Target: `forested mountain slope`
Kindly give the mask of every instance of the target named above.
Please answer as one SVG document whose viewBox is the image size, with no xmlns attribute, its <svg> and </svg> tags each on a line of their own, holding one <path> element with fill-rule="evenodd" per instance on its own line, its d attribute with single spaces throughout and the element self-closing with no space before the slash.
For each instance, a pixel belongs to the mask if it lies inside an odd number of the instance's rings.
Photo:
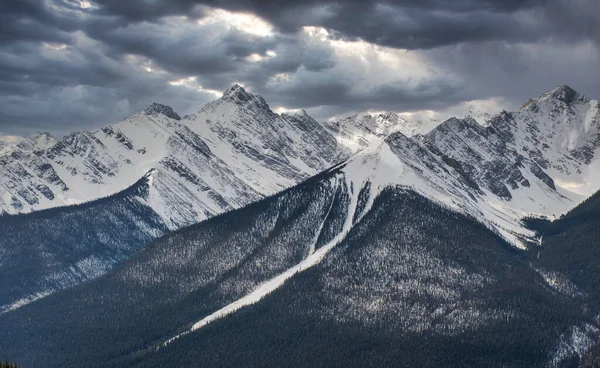
<svg viewBox="0 0 600 368">
<path fill-rule="evenodd" d="M 414 157 L 399 153 L 420 152 L 407 138 L 397 134 L 377 150 L 361 154 L 344 165 L 324 173 L 278 195 L 159 238 L 142 249 L 126 263 L 103 277 L 55 294 L 0 316 L 0 326 L 9 333 L 0 338 L 0 350 L 24 366 L 72 365 L 159 366 L 309 365 L 484 366 L 534 366 L 573 367 L 579 364 L 586 350 L 600 339 L 596 308 L 582 308 L 579 299 L 555 287 L 531 262 L 528 252 L 514 248 L 491 229 L 469 215 L 443 205 L 423 186 L 420 193 L 393 180 L 431 175 L 438 169 L 425 158 L 416 167 Z M 389 173 L 391 167 L 403 168 L 398 172 Z M 448 180 L 461 180 L 449 173 Z"/>
<path fill-rule="evenodd" d="M 276 276 L 299 263 L 329 243 L 348 224 L 352 223 L 354 211 L 349 212 L 351 206 L 357 207 L 357 200 L 351 201 L 351 193 L 342 174 L 331 172 L 310 180 L 300 186 L 236 211 L 230 212 L 158 239 L 144 247 L 136 256 L 108 275 L 55 294 L 0 316 L 0 325 L 4 331 L 11 331 L 1 338 L 0 350 L 8 356 L 19 358 L 19 363 L 25 366 L 44 366 L 50 364 L 84 366 L 95 365 L 104 366 L 118 361 L 132 352 L 145 349 L 189 328 L 196 319 L 242 297 L 262 283 Z"/>
<path fill-rule="evenodd" d="M 351 231 L 343 242 L 333 249 L 319 265 L 298 275 L 259 303 L 201 328 L 156 351 L 143 352 L 123 363 L 152 367 L 167 364 L 217 366 L 254 365 L 265 366 L 377 366 L 436 367 L 441 366 L 500 367 L 577 367 L 581 352 L 574 349 L 566 354 L 560 342 L 573 338 L 586 348 L 600 337 L 600 332 L 591 312 L 584 312 L 575 300 L 552 289 L 529 263 L 525 252 L 516 250 L 477 222 L 438 205 L 410 191 L 389 188 L 377 198 L 371 210 Z"/>
<path fill-rule="evenodd" d="M 540 235 L 540 244 L 531 246 L 531 256 L 532 262 L 540 271 L 555 289 L 572 296 L 580 304 L 582 309 L 596 312 L 595 320 L 600 322 L 600 237 L 598 231 L 600 227 L 600 192 L 595 194 L 564 216 L 552 222 L 537 221 L 535 225 Z M 590 353 L 586 360 L 585 367 L 593 367 L 600 359 L 600 350 L 597 345 Z M 564 347 L 566 351 L 573 350 L 567 341 Z"/>
<path fill-rule="evenodd" d="M 2 281 L 0 289 L 0 314 L 61 289 L 75 285 L 103 274 L 130 257 L 146 243 L 168 231 L 167 227 L 153 210 L 144 204 L 148 194 L 150 173 L 130 188 L 112 196 L 84 204 L 46 210 L 28 214 L 0 216 L 0 277 Z"/>
</svg>

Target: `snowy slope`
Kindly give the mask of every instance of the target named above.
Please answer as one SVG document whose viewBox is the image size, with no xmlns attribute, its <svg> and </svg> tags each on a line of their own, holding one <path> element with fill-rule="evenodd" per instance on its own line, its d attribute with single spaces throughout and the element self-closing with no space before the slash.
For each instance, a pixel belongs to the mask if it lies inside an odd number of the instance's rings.
<svg viewBox="0 0 600 368">
<path fill-rule="evenodd" d="M 474 218 L 500 234 L 516 246 L 523 246 L 523 240 L 533 237 L 533 233 L 521 224 L 523 202 L 519 201 L 509 203 L 488 190 L 478 190 L 473 187 L 474 183 L 445 161 L 443 157 L 431 152 L 423 143 L 405 136 L 400 133 L 394 133 L 378 146 L 364 150 L 346 164 L 344 172 L 355 188 L 370 183 L 371 193 L 370 198 L 372 202 L 381 191 L 388 187 L 403 187 L 413 190 L 427 198 Z M 552 204 L 563 203 L 564 198 L 558 194 L 544 192 L 546 196 L 540 199 Z M 531 193 L 540 189 L 537 182 Z M 540 210 L 538 213 L 547 214 Z M 568 202 L 565 207 L 572 203 Z"/>
<path fill-rule="evenodd" d="M 272 111 L 262 97 L 248 93 L 242 86 L 234 85 L 226 91 L 221 99 L 209 103 L 197 113 L 184 117 L 183 122 L 203 138 L 216 155 L 224 159 L 243 181 L 263 193 L 272 193 L 292 185 L 317 173 L 346 158 L 348 154 L 336 141 L 333 135 L 320 124 L 304 112 L 293 114 L 277 114 Z"/>
<path fill-rule="evenodd" d="M 377 354 L 362 355 L 361 364 L 382 356 L 382 363 L 410 358 L 410 366 L 422 366 L 422 344 L 428 344 L 439 359 L 437 366 L 460 366 L 459 362 L 499 361 L 495 352 L 517 347 L 518 351 L 500 355 L 499 366 L 545 366 L 562 334 L 592 317 L 595 311 L 585 312 L 578 302 L 564 297 L 549 287 L 521 252 L 516 252 L 478 222 L 440 206 L 407 189 L 387 186 L 416 186 L 425 194 L 465 213 L 477 207 L 459 208 L 455 204 L 477 204 L 476 197 L 469 201 L 461 195 L 470 193 L 465 178 L 447 166 L 421 143 L 397 133 L 378 145 L 358 154 L 349 161 L 274 196 L 170 234 L 147 245 L 129 261 L 106 276 L 0 315 L 0 323 L 7 332 L 0 339 L 1 350 L 26 366 L 46 366 L 50 355 L 53 364 L 130 366 L 132 361 L 153 367 L 176 363 L 185 367 L 201 361 L 209 365 L 241 365 L 255 360 L 241 359 L 285 340 L 296 343 L 281 345 L 285 353 L 273 350 L 284 359 L 268 365 L 281 366 L 298 352 L 307 352 L 306 362 L 317 353 L 317 363 L 334 352 L 338 361 L 346 360 L 348 351 L 335 350 L 340 346 L 359 351 L 368 344 L 379 347 Z M 597 323 L 588 323 L 594 330 L 580 336 L 598 339 Z M 456 355 L 435 348 L 453 342 Z M 390 347 L 404 345 L 418 339 L 400 352 Z M 262 337 L 275 331 L 275 338 L 267 342 Z M 222 361 L 232 355 L 238 357 L 233 364 Z M 167 363 L 155 363 L 165 353 Z M 511 338 L 498 340 L 499 331 Z M 336 332 L 345 338 L 330 339 Z"/>
<path fill-rule="evenodd" d="M 488 196 L 495 196 L 491 193 L 474 192 L 470 182 L 440 157 L 429 151 L 425 145 L 400 133 L 390 134 L 386 139 L 363 150 L 335 169 L 343 177 L 350 192 L 346 221 L 336 237 L 316 251 L 314 249 L 300 262 L 278 275 L 262 283 L 249 293 L 196 322 L 190 329 L 167 340 L 164 346 L 219 319 L 223 318 L 243 308 L 258 302 L 284 285 L 286 281 L 295 275 L 319 264 L 332 249 L 342 242 L 350 231 L 371 208 L 381 193 L 388 188 L 410 189 L 425 197 L 477 220 L 516 245 L 520 245 L 524 236 L 531 236 L 528 230 L 521 226 L 520 217 L 500 212 L 490 202 Z"/>
<path fill-rule="evenodd" d="M 500 119 L 490 121 L 490 126 L 498 128 L 505 124 L 511 134 L 510 141 L 519 153 L 533 160 L 552 177 L 558 189 L 567 197 L 576 199 L 585 198 L 594 193 L 600 185 L 600 158 L 597 151 L 600 146 L 600 110 L 598 102 L 580 94 L 567 86 L 560 86 L 529 101 L 519 111 L 512 114 L 504 121 Z"/>
<path fill-rule="evenodd" d="M 551 218 L 565 213 L 600 188 L 599 158 L 597 152 L 600 142 L 600 116 L 598 110 L 598 102 L 578 94 L 567 86 L 560 86 L 528 102 L 520 111 L 513 113 L 503 112 L 491 118 L 485 125 L 481 125 L 471 118 L 447 120 L 427 134 L 410 137 L 395 132 L 376 148 L 368 148 L 347 164 L 348 176 L 379 183 L 379 187 L 390 185 L 402 185 L 413 189 L 426 197 L 450 206 L 475 218 L 493 228 L 514 244 L 519 245 L 534 234 L 520 223 L 524 216 L 545 216 Z M 370 165 L 383 165 L 374 178 L 364 179 L 366 162 Z"/>
<path fill-rule="evenodd" d="M 207 105 L 199 112 L 183 119 L 167 106 L 154 103 L 142 112 L 94 132 L 75 132 L 59 140 L 47 133 L 36 134 L 17 145 L 5 148 L 0 155 L 0 210 L 7 213 L 24 213 L 41 209 L 84 202 L 116 193 L 130 186 L 153 169 L 148 205 L 161 215 L 167 225 L 173 229 L 205 219 L 215 214 L 241 206 L 291 186 L 348 157 L 349 151 L 338 144 L 334 136 L 306 114 L 280 115 L 273 113 L 263 98 L 248 93 L 238 84 L 225 91 L 223 97 Z"/>
<path fill-rule="evenodd" d="M 530 100 L 517 112 L 503 112 L 491 118 L 483 127 L 471 119 L 450 119 L 419 139 L 432 151 L 442 157 L 478 188 L 477 192 L 485 194 L 485 200 L 507 216 L 521 217 L 530 215 L 559 216 L 575 206 L 600 188 L 600 173 L 598 149 L 600 145 L 600 116 L 597 102 L 579 94 L 567 86 L 561 86 Z"/>
<path fill-rule="evenodd" d="M 155 227 L 143 241 L 148 241 L 168 230 L 174 230 L 245 205 L 289 187 L 322 171 L 348 156 L 348 150 L 338 145 L 336 139 L 317 122 L 306 114 L 280 115 L 273 113 L 262 98 L 248 93 L 237 85 L 226 91 L 222 98 L 209 104 L 198 113 L 183 119 L 168 106 L 154 103 L 141 112 L 94 132 L 74 132 L 60 140 L 47 133 L 38 133 L 16 144 L 7 146 L 0 155 L 0 210 L 9 213 L 23 213 L 91 201 L 122 192 L 143 178 L 147 186 L 143 196 L 136 197 L 136 204 L 159 216 L 160 221 L 153 221 Z M 0 304 L 20 306 L 19 300 L 30 301 L 102 274 L 129 257 L 131 252 L 125 254 L 110 250 L 98 257 L 101 271 L 80 277 L 76 272 L 80 259 L 65 249 L 82 247 L 53 225 L 44 230 L 53 234 L 31 242 L 14 234 L 0 246 L 0 256 L 7 248 L 16 255 L 11 263 L 20 270 L 31 266 L 32 257 L 22 256 L 35 243 L 43 256 L 36 267 L 38 274 L 12 272 L 0 262 L 0 270 L 20 276 L 0 290 Z M 67 227 L 74 229 L 84 227 L 92 235 L 85 243 L 91 251 L 102 250 L 111 237 L 104 235 L 102 226 L 88 224 L 89 218 L 71 216 Z M 148 234 L 145 223 L 137 220 L 133 211 L 118 219 L 111 211 L 98 209 L 97 218 L 105 217 L 131 226 L 128 233 Z M 18 217 L 25 226 L 37 227 L 38 215 Z M 67 216 L 82 206 L 55 209 L 54 217 Z M 128 242 L 132 250 L 141 246 L 139 237 Z M 114 201 L 126 206 L 128 201 L 117 196 Z M 25 285 L 16 292 L 17 285 Z"/>
<path fill-rule="evenodd" d="M 395 132 L 400 132 L 407 136 L 411 137 L 418 134 L 423 134 L 434 128 L 438 124 L 432 121 L 427 123 L 419 121 L 409 121 L 391 112 L 373 115 L 369 114 L 361 114 L 350 116 L 339 121 L 327 122 L 323 124 L 334 134 L 340 143 L 346 146 L 355 153 L 373 144 L 377 144 L 382 139 Z"/>
<path fill-rule="evenodd" d="M 158 213 L 170 229 L 175 229 L 249 203 L 287 188 L 318 173 L 362 150 L 367 158 L 379 151 L 393 162 L 380 175 L 398 177 L 388 182 L 414 188 L 423 194 L 460 208 L 493 227 L 512 240 L 533 235 L 519 224 L 521 217 L 532 215 L 557 216 L 569 210 L 600 187 L 600 157 L 596 152 L 600 143 L 600 115 L 598 102 L 582 96 L 567 86 L 561 86 L 530 100 L 517 113 L 502 112 L 481 125 L 471 118 L 450 119 L 427 132 L 432 127 L 419 123 L 411 123 L 392 113 L 376 115 L 357 115 L 332 123 L 319 123 L 303 111 L 291 114 L 275 114 L 262 97 L 249 93 L 242 86 L 234 85 L 219 99 L 208 104 L 196 113 L 182 118 L 169 107 L 154 103 L 142 112 L 94 132 L 75 132 L 59 140 L 46 133 L 37 134 L 17 144 L 6 147 L 0 153 L 0 210 L 9 213 L 19 213 L 87 201 L 116 193 L 130 186 L 148 172 L 152 172 L 147 204 Z"/>
<path fill-rule="evenodd" d="M 580 202 L 577 197 L 568 198 L 553 186 L 553 180 L 531 159 L 518 153 L 516 149 L 510 147 L 511 141 L 492 128 L 509 113 L 503 113 L 497 116 L 484 127 L 471 118 L 448 120 L 428 135 L 411 138 L 399 132 L 393 133 L 375 143 L 371 142 L 368 146 L 341 165 L 340 172 L 351 191 L 348 213 L 348 219 L 356 212 L 363 216 L 372 206 L 377 197 L 387 188 L 404 188 L 412 190 L 431 200 L 477 220 L 516 246 L 525 247 L 524 240 L 532 240 L 535 234 L 520 222 L 524 216 L 533 215 L 551 216 L 555 213 L 563 213 Z M 166 341 L 165 346 L 177 339 L 231 314 L 240 309 L 256 303 L 283 286 L 288 279 L 299 273 L 320 263 L 324 256 L 340 243 L 360 218 L 354 222 L 347 221 L 337 237 L 317 252 L 312 251 L 305 259 L 282 273 L 258 286 L 249 293 L 196 322 L 189 330 Z M 554 157 L 569 153 L 558 151 Z M 522 123 L 516 123 L 516 129 L 521 127 Z M 525 142 L 532 138 L 522 137 Z M 582 142 L 590 142 L 587 137 Z"/>
</svg>

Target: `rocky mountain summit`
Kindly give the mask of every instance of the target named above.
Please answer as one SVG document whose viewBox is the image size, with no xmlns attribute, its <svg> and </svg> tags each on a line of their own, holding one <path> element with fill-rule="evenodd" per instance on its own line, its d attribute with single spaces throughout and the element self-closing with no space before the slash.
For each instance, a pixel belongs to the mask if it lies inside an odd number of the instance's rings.
<svg viewBox="0 0 600 368">
<path fill-rule="evenodd" d="M 197 112 L 182 118 L 169 106 L 153 103 L 142 112 L 93 132 L 74 132 L 59 140 L 47 133 L 39 133 L 3 150 L 0 154 L 0 210 L 5 213 L 24 213 L 46 208 L 85 202 L 119 192 L 136 182 L 150 170 L 155 169 L 147 205 L 159 212 L 171 230 L 193 223 L 230 209 L 239 207 L 294 185 L 368 147 L 376 145 L 393 133 L 404 134 L 439 159 L 469 185 L 473 194 L 484 195 L 487 202 L 517 218 L 529 215 L 555 216 L 565 212 L 600 187 L 596 150 L 600 144 L 600 114 L 598 102 L 582 95 L 567 86 L 560 86 L 528 101 L 518 112 L 504 111 L 481 124 L 469 117 L 462 119 L 452 118 L 434 127 L 407 121 L 393 113 L 355 115 L 336 122 L 318 122 L 304 112 L 276 115 L 262 97 L 248 92 L 241 85 L 233 85 L 218 99 L 209 103 Z"/>
<path fill-rule="evenodd" d="M 334 136 L 308 115 L 278 115 L 273 112 L 263 98 L 246 92 L 243 87 L 237 85 L 228 89 L 221 98 L 208 104 L 198 112 L 182 119 L 171 107 L 154 103 L 142 112 L 93 132 L 74 132 L 59 140 L 47 133 L 40 133 L 26 139 L 0 156 L 0 187 L 2 191 L 0 210 L 5 213 L 24 213 L 42 209 L 85 202 L 116 193 L 130 186 L 151 170 L 155 169 L 147 205 L 159 212 L 171 230 L 193 223 L 230 209 L 239 207 L 293 185 L 348 157 L 351 152 L 339 144 Z"/>
<path fill-rule="evenodd" d="M 94 132 L 74 132 L 60 139 L 43 132 L 3 148 L 0 154 L 0 207 L 5 214 L 0 220 L 12 224 L 9 214 L 23 214 L 15 220 L 19 228 L 35 228 L 41 219 L 34 212 L 47 208 L 75 205 L 66 212 L 80 213 L 91 237 L 84 243 L 90 251 L 65 259 L 61 249 L 79 246 L 74 238 L 58 247 L 51 242 L 38 243 L 38 251 L 46 255 L 38 262 L 52 274 L 22 272 L 19 293 L 4 293 L 3 308 L 98 276 L 125 260 L 151 238 L 244 206 L 294 186 L 337 164 L 344 165 L 350 192 L 354 194 L 368 182 L 373 198 L 387 187 L 401 187 L 477 220 L 518 248 L 537 241 L 536 233 L 521 222 L 524 217 L 557 217 L 569 210 L 600 188 L 600 176 L 598 155 L 600 120 L 597 102 L 561 86 L 530 100 L 518 112 L 502 112 L 481 124 L 470 118 L 452 118 L 431 129 L 408 122 L 395 114 L 357 115 L 338 122 L 317 122 L 304 111 L 286 114 L 275 114 L 263 99 L 234 84 L 221 98 L 209 103 L 196 113 L 180 118 L 168 106 L 153 104 L 146 110 Z M 141 235 L 132 240 L 128 251 L 113 255 L 107 236 L 95 238 L 91 235 L 106 230 L 86 217 L 90 213 L 102 213 L 111 220 L 115 211 L 124 211 L 136 219 L 128 222 Z M 28 247 L 17 247 L 13 241 L 0 240 L 0 254 L 11 254 L 12 267 L 30 259 Z M 143 195 L 115 195 L 129 190 L 142 179 L 145 184 Z M 57 233 L 44 239 L 61 238 L 60 234 L 69 229 L 54 224 Z M 88 201 L 111 196 L 111 204 Z M 83 273 L 79 264 L 95 264 Z M 78 210 L 80 202 L 95 210 Z M 126 207 L 118 204 L 120 198 L 127 198 Z"/>
<path fill-rule="evenodd" d="M 177 120 L 181 120 L 181 117 L 176 113 L 174 111 L 170 106 L 164 105 L 157 103 L 154 102 L 146 108 L 143 112 L 145 114 L 151 116 L 155 116 L 159 114 L 161 114 L 172 119 Z"/>
</svg>

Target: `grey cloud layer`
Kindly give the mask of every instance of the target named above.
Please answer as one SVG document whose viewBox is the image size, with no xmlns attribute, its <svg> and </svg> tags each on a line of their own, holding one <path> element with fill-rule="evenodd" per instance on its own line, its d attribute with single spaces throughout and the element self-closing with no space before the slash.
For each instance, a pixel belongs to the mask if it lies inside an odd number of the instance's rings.
<svg viewBox="0 0 600 368">
<path fill-rule="evenodd" d="M 0 2 L 0 134 L 25 134 L 38 129 L 61 133 L 74 129 L 92 127 L 118 119 L 139 110 L 152 101 L 170 104 L 182 113 L 192 112 L 215 96 L 207 90 L 223 90 L 234 81 L 244 83 L 251 91 L 262 94 L 274 106 L 308 109 L 320 118 L 368 109 L 401 111 L 443 109 L 464 101 L 498 96 L 513 103 L 558 84 L 566 83 L 595 97 L 600 97 L 600 81 L 597 76 L 600 36 L 600 13 L 596 0 L 495 0 L 315 1 L 216 0 L 212 1 L 172 0 L 93 0 L 88 3 L 77 0 L 21 0 Z M 394 49 L 406 49 L 407 55 L 417 55 L 428 61 L 429 75 L 385 68 L 369 59 L 367 67 L 346 60 L 328 41 L 335 40 L 360 40 Z M 213 8 L 255 14 L 275 27 L 270 35 L 258 35 L 218 22 L 198 24 Z M 328 30 L 328 40 L 308 37 L 301 29 L 305 26 L 318 26 Z M 195 77 L 192 85 L 176 85 L 172 81 Z"/>
<path fill-rule="evenodd" d="M 300 0 L 289 1 L 237 0 L 196 1 L 188 0 L 162 1 L 148 2 L 144 0 L 121 1 L 117 0 L 98 0 L 102 13 L 121 17 L 129 21 L 156 20 L 162 16 L 188 14 L 195 10 L 199 14 L 197 5 L 207 5 L 234 11 L 245 11 L 259 15 L 285 32 L 295 32 L 303 26 L 320 26 L 338 31 L 342 37 L 360 38 L 373 43 L 395 47 L 411 49 L 429 48 L 472 41 L 500 40 L 513 41 L 530 41 L 551 37 L 566 39 L 576 39 L 587 38 L 600 41 L 600 14 L 596 0 L 459 0 L 455 1 L 439 0 L 393 0 L 381 1 L 347 0 L 342 1 Z"/>
</svg>

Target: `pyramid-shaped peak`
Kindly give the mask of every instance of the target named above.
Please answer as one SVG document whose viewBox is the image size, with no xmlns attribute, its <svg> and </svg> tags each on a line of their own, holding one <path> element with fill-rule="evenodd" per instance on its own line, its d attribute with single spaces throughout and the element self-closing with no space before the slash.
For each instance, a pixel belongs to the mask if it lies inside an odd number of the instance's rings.
<svg viewBox="0 0 600 368">
<path fill-rule="evenodd" d="M 558 100 L 563 102 L 569 105 L 578 102 L 587 102 L 588 98 L 580 94 L 575 90 L 567 85 L 559 85 L 553 89 L 543 94 L 538 100 L 542 100 L 550 98 Z"/>
<path fill-rule="evenodd" d="M 223 92 L 223 97 L 227 97 L 236 95 L 241 94 L 243 95 L 248 93 L 241 85 L 236 83 Z"/>
<path fill-rule="evenodd" d="M 236 83 L 227 89 L 223 94 L 222 99 L 234 102 L 240 104 L 246 103 L 255 100 L 262 100 L 262 97 L 253 94 L 246 91 L 243 86 Z"/>
<path fill-rule="evenodd" d="M 161 114 L 167 117 L 177 120 L 181 120 L 181 118 L 170 106 L 161 104 L 154 102 L 148 106 L 143 112 L 144 114 L 149 115 L 154 115 Z"/>
<path fill-rule="evenodd" d="M 447 134 L 448 130 L 460 131 L 466 129 L 472 129 L 479 130 L 483 128 L 476 120 L 468 116 L 464 118 L 451 117 L 441 123 L 434 128 L 428 133 L 424 136 L 433 136 L 438 133 Z"/>
<path fill-rule="evenodd" d="M 553 89 L 548 92 L 550 92 L 554 94 L 577 94 L 577 93 L 574 89 L 567 85 L 559 85 Z"/>
<path fill-rule="evenodd" d="M 232 103 L 241 107 L 253 109 L 259 109 L 267 111 L 270 113 L 272 113 L 267 103 L 261 96 L 250 93 L 245 90 L 242 86 L 238 84 L 234 84 L 225 91 L 221 99 L 216 101 L 217 104 L 224 102 Z"/>
<path fill-rule="evenodd" d="M 560 85 L 550 91 L 550 94 L 555 98 L 567 103 L 569 103 L 579 97 L 579 93 L 570 87 L 566 85 Z"/>
</svg>

